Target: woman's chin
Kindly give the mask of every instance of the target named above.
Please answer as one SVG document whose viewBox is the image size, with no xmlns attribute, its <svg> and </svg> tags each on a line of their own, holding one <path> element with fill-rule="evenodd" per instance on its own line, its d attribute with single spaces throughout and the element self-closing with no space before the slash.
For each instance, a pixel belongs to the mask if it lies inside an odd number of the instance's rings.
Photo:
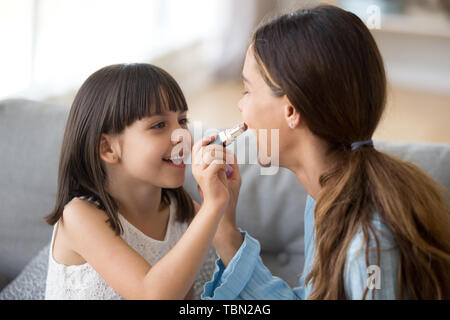
<svg viewBox="0 0 450 320">
<path fill-rule="evenodd" d="M 271 160 L 270 158 L 266 159 L 261 159 L 261 158 L 258 153 L 258 164 L 262 167 L 266 168 L 271 167 L 272 163 L 271 164 Z"/>
</svg>

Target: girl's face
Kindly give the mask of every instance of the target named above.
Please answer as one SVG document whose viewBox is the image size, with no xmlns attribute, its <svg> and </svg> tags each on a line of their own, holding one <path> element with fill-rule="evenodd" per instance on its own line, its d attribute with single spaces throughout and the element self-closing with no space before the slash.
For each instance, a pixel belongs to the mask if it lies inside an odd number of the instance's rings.
<svg viewBox="0 0 450 320">
<path fill-rule="evenodd" d="M 287 126 L 286 119 L 284 115 L 284 106 L 286 106 L 287 100 L 286 96 L 280 97 L 275 96 L 270 88 L 264 80 L 260 72 L 251 46 L 250 46 L 247 52 L 242 74 L 244 86 L 244 91 L 243 96 L 239 102 L 238 107 L 241 112 L 244 120 L 250 129 L 254 130 L 257 136 L 258 158 L 261 165 L 266 166 L 261 159 L 260 150 L 260 145 L 267 145 L 267 154 L 263 156 L 271 157 L 279 156 L 287 146 L 286 143 L 289 139 L 287 135 L 288 131 Z M 278 142 L 271 139 L 271 130 L 278 130 L 279 136 Z M 278 149 L 279 155 L 272 155 L 270 150 L 277 150 L 273 144 L 278 144 Z M 263 129 L 267 130 L 267 142 L 262 139 L 265 136 L 260 134 Z"/>
<path fill-rule="evenodd" d="M 179 157 L 187 156 L 192 146 L 192 138 L 190 133 L 187 129 L 187 121 L 186 112 L 177 111 L 179 112 L 166 111 L 164 113 L 141 119 L 136 121 L 125 129 L 120 135 L 119 139 L 120 149 L 120 171 L 131 178 L 143 181 L 157 187 L 166 188 L 176 188 L 183 185 L 185 177 L 185 166 L 183 162 L 179 165 L 167 160 L 174 157 L 176 152 Z M 172 141 L 172 133 L 178 129 L 182 129 L 184 138 L 178 138 Z M 180 143 L 189 143 L 189 145 L 182 149 Z M 174 161 L 178 163 L 181 161 Z"/>
</svg>

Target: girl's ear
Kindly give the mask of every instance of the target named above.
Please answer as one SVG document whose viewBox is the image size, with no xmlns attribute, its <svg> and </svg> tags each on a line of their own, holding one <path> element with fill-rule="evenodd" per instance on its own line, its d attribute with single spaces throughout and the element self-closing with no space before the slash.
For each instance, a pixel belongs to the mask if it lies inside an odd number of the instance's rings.
<svg viewBox="0 0 450 320">
<path fill-rule="evenodd" d="M 115 139 L 111 136 L 106 134 L 102 134 L 101 136 L 100 145 L 100 151 L 99 149 L 100 158 L 104 161 L 111 164 L 116 163 L 117 163 L 119 159 L 117 150 L 116 149 Z"/>
<path fill-rule="evenodd" d="M 290 102 L 286 95 L 285 97 L 284 95 L 284 114 L 287 125 L 292 129 L 296 128 L 299 125 L 300 121 L 300 115 L 298 111 L 296 109 Z"/>
</svg>

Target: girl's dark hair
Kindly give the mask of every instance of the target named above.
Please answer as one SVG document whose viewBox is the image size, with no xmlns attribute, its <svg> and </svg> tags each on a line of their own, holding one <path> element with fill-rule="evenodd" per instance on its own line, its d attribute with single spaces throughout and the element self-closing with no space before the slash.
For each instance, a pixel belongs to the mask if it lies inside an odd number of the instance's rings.
<svg viewBox="0 0 450 320">
<path fill-rule="evenodd" d="M 315 213 L 315 244 L 316 250 L 313 267 L 306 279 L 305 283 L 311 282 L 312 290 L 310 299 L 346 299 L 343 277 L 347 250 L 358 229 L 362 229 L 366 246 L 366 264 L 379 264 L 380 254 L 379 241 L 371 221 L 372 213 L 377 212 L 394 237 L 399 254 L 399 264 L 397 284 L 399 298 L 422 299 L 450 299 L 450 225 L 448 201 L 449 192 L 414 165 L 383 153 L 368 145 L 351 152 L 350 143 L 371 139 L 385 108 L 386 98 L 386 78 L 382 58 L 372 35 L 363 22 L 354 14 L 333 6 L 323 5 L 314 8 L 283 15 L 260 26 L 253 35 L 251 46 L 262 76 L 276 96 L 286 96 L 300 114 L 311 132 L 327 143 L 329 156 L 337 160 L 335 166 L 320 176 L 321 192 L 316 200 Z M 369 263 L 369 243 L 372 234 L 375 238 L 378 260 Z M 367 287 L 362 298 L 367 297 Z"/>
<path fill-rule="evenodd" d="M 150 64 L 117 64 L 105 67 L 92 74 L 83 84 L 77 93 L 70 111 L 65 130 L 59 162 L 58 185 L 55 207 L 51 213 L 45 217 L 46 222 L 53 226 L 62 216 L 64 207 L 73 197 L 82 196 L 92 197 L 107 214 L 110 225 L 117 234 L 122 233 L 122 227 L 118 218 L 117 205 L 105 188 L 105 184 L 107 176 L 99 155 L 101 134 L 118 134 L 135 121 L 166 110 L 175 111 L 186 111 L 188 107 L 184 95 L 175 80 L 165 71 L 160 68 Z M 195 213 L 193 201 L 183 187 L 172 189 L 162 189 L 161 206 L 170 206 L 171 196 L 177 201 L 177 219 L 181 221 L 188 221 L 192 219 Z"/>
</svg>

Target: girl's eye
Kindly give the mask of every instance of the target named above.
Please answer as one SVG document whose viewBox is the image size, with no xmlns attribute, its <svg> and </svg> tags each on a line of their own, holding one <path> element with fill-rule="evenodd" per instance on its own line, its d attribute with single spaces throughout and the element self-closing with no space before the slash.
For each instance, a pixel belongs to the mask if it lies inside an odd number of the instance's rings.
<svg viewBox="0 0 450 320">
<path fill-rule="evenodd" d="M 182 125 L 187 125 L 189 123 L 189 119 L 188 118 L 184 118 L 180 120 L 179 119 L 179 123 Z"/>
<path fill-rule="evenodd" d="M 152 129 L 160 129 L 165 127 L 165 123 L 164 122 L 160 122 L 155 125 L 150 128 Z"/>
<path fill-rule="evenodd" d="M 243 90 L 242 95 L 244 95 L 248 94 L 248 91 L 244 91 Z"/>
</svg>

